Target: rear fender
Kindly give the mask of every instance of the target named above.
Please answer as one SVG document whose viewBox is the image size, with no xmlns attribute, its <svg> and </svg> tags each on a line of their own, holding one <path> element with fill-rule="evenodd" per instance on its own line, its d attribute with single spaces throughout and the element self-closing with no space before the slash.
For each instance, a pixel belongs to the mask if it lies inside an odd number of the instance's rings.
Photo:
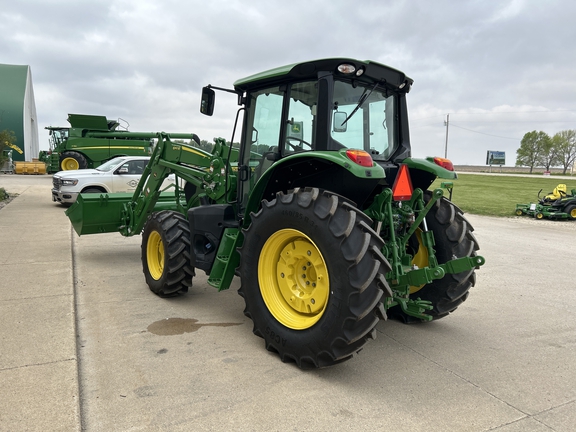
<svg viewBox="0 0 576 432">
<path fill-rule="evenodd" d="M 457 179 L 457 175 L 455 171 L 451 171 L 438 165 L 434 162 L 434 158 L 430 157 L 425 159 L 407 158 L 399 162 L 407 165 L 409 169 L 412 182 L 414 188 L 419 188 L 423 190 L 428 190 L 434 181 L 438 178 L 453 180 Z M 387 168 L 387 174 L 392 183 L 398 172 L 398 168 Z"/>
<path fill-rule="evenodd" d="M 346 154 L 347 148 L 339 151 L 321 152 L 312 151 L 293 154 L 278 161 L 262 175 L 251 191 L 244 214 L 244 227 L 250 223 L 250 213 L 259 211 L 262 200 L 273 200 L 278 192 L 283 192 L 300 187 L 315 187 L 331 191 L 350 199 L 358 204 L 367 198 L 373 190 L 385 176 L 384 168 L 374 163 L 369 168 L 359 165 L 351 160 Z"/>
</svg>

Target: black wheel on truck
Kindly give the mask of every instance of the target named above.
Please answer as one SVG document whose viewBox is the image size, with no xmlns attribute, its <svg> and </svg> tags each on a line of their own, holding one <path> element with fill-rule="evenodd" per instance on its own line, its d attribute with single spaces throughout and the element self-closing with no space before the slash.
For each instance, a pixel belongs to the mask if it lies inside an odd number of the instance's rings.
<svg viewBox="0 0 576 432">
<path fill-rule="evenodd" d="M 88 165 L 85 156 L 80 153 L 73 151 L 68 151 L 63 153 L 60 157 L 60 166 L 62 171 L 70 170 L 85 169 Z"/>
<path fill-rule="evenodd" d="M 474 257 L 479 248 L 478 243 L 473 234 L 473 228 L 464 216 L 459 208 L 446 198 L 441 197 L 431 209 L 426 218 L 428 229 L 434 233 L 435 246 L 434 248 L 439 265 L 452 259 L 464 257 Z M 456 309 L 468 297 L 470 288 L 475 285 L 475 269 L 456 274 L 446 274 L 443 278 L 418 287 L 410 287 L 410 297 L 431 301 L 433 308 L 428 314 L 435 320 L 445 317 Z M 421 267 L 426 266 L 428 262 L 428 252 L 422 245 L 419 230 L 409 241 L 414 257 L 413 263 Z M 419 319 L 405 314 L 398 305 L 388 310 L 388 315 L 392 318 L 396 318 L 408 323 L 421 321 Z M 428 202 L 431 196 L 431 192 L 425 191 L 425 201 Z"/>
<path fill-rule="evenodd" d="M 246 300 L 245 315 L 252 319 L 254 324 L 253 333 L 265 339 L 266 349 L 278 353 L 283 362 L 293 361 L 301 368 L 325 367 L 347 360 L 362 348 L 368 340 L 375 337 L 375 326 L 385 314 L 381 301 L 383 295 L 392 295 L 384 276 L 391 268 L 381 251 L 383 241 L 370 227 L 371 220 L 342 197 L 316 188 L 306 188 L 278 194 L 272 202 L 264 201 L 260 212 L 251 215 L 252 223 L 244 233 L 244 242 L 239 251 L 241 256 L 240 266 L 241 286 L 238 293 Z"/>
<path fill-rule="evenodd" d="M 190 256 L 190 232 L 188 222 L 182 214 L 172 211 L 161 211 L 151 214 L 145 225 L 142 235 L 142 262 L 144 275 L 150 290 L 161 297 L 170 297 L 187 292 L 194 275 L 194 269 L 191 265 Z"/>
</svg>

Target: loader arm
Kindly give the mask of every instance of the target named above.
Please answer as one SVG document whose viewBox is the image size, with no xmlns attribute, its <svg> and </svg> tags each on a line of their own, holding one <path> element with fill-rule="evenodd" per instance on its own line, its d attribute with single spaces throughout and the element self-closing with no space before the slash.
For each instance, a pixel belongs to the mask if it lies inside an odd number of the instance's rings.
<svg viewBox="0 0 576 432">
<path fill-rule="evenodd" d="M 125 236 L 140 234 L 151 212 L 168 209 L 184 214 L 189 206 L 204 197 L 216 203 L 224 202 L 234 194 L 236 185 L 235 176 L 230 175 L 230 162 L 237 162 L 238 155 L 237 151 L 226 146 L 225 140 L 217 138 L 212 154 L 186 143 L 174 142 L 171 138 L 193 139 L 194 134 L 169 134 L 162 132 L 156 134 L 158 142 L 133 194 L 120 193 L 80 195 L 75 204 L 66 211 L 76 232 L 80 235 L 109 232 L 119 232 Z M 196 187 L 193 196 L 187 203 L 182 185 L 185 181 Z M 169 192 L 162 189 L 163 182 L 171 174 L 175 174 L 176 181 Z"/>
<path fill-rule="evenodd" d="M 211 154 L 197 148 L 181 143 L 173 143 L 166 133 L 157 133 L 158 142 L 152 154 L 151 158 L 142 175 L 131 201 L 124 204 L 124 225 L 120 231 L 122 235 L 129 236 L 140 233 L 148 217 L 153 210 L 159 199 L 163 182 L 171 172 L 177 173 L 184 179 L 198 185 L 203 172 L 201 168 L 209 168 Z M 176 185 L 174 203 L 177 209 L 183 213 L 181 206 L 179 185 Z M 183 166 L 178 163 L 186 164 L 192 166 Z"/>
</svg>

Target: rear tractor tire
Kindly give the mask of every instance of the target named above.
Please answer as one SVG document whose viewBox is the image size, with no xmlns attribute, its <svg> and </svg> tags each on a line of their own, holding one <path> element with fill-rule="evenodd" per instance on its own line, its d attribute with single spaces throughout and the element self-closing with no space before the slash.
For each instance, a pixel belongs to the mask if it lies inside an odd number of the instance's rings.
<svg viewBox="0 0 576 432">
<path fill-rule="evenodd" d="M 434 248 L 439 265 L 455 258 L 468 257 L 474 257 L 479 248 L 478 243 L 473 234 L 473 228 L 464 216 L 459 208 L 446 198 L 441 197 L 431 209 L 426 218 L 428 229 L 434 233 L 435 246 Z M 411 287 L 410 298 L 426 300 L 432 303 L 433 309 L 427 312 L 435 320 L 443 318 L 453 311 L 468 298 L 470 288 L 474 286 L 476 278 L 475 269 L 456 274 L 447 274 L 442 278 L 419 287 Z M 417 232 L 409 242 L 413 249 L 414 263 L 420 267 L 427 265 L 428 253 L 422 245 Z M 388 310 L 388 315 L 406 323 L 421 322 L 419 318 L 405 314 L 398 305 Z M 425 194 L 425 202 L 429 201 L 432 195 L 428 190 Z"/>
<path fill-rule="evenodd" d="M 69 151 L 63 153 L 60 158 L 60 164 L 61 170 L 65 171 L 69 170 L 86 169 L 88 165 L 85 156 L 80 153 L 73 151 Z"/>
<path fill-rule="evenodd" d="M 186 293 L 191 285 L 194 274 L 194 269 L 191 264 L 190 255 L 190 232 L 188 222 L 182 214 L 172 211 L 162 211 L 151 214 L 146 223 L 142 235 L 142 264 L 146 281 L 151 291 L 161 297 L 170 297 Z"/>
<path fill-rule="evenodd" d="M 385 311 L 381 302 L 383 294 L 390 297 L 391 291 L 384 277 L 391 267 L 381 252 L 383 241 L 370 227 L 371 220 L 345 199 L 337 195 L 314 188 L 306 188 L 278 194 L 272 202 L 264 201 L 260 212 L 251 214 L 252 223 L 244 233 L 244 242 L 239 251 L 241 256 L 240 267 L 241 285 L 239 292 L 247 304 L 243 313 L 254 321 L 253 333 L 265 339 L 266 349 L 278 353 L 283 362 L 293 361 L 301 368 L 326 367 L 346 360 L 362 349 L 366 342 L 376 336 L 375 327 L 381 317 L 385 318 Z"/>
</svg>

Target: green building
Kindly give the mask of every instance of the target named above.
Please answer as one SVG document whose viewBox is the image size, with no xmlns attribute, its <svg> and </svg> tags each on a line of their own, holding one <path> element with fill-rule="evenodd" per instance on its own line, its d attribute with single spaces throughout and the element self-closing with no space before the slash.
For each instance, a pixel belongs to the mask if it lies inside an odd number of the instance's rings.
<svg viewBox="0 0 576 432">
<path fill-rule="evenodd" d="M 17 151 L 12 150 L 12 160 L 17 161 L 30 161 L 34 158 L 38 158 L 39 152 L 38 126 L 30 67 L 26 65 L 14 65 L 0 64 L 0 131 L 7 129 L 13 131 L 16 137 L 15 145 L 22 150 L 21 154 Z"/>
</svg>

